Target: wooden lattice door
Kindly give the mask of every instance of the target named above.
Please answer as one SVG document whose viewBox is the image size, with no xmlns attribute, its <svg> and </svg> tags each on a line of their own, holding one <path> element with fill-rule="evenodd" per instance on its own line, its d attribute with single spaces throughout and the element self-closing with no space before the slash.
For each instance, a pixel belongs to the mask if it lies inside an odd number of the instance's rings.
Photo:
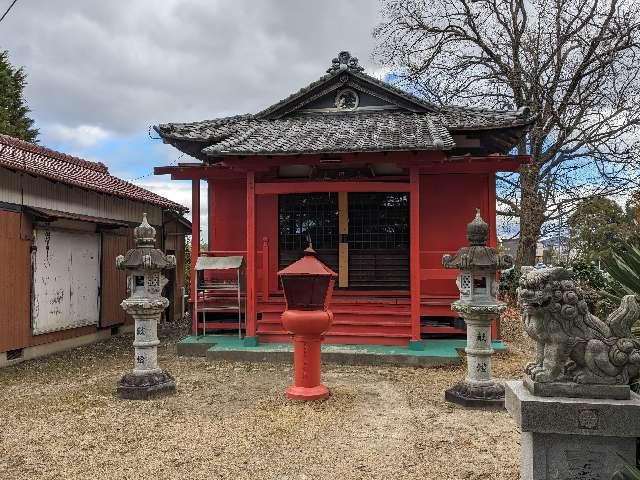
<svg viewBox="0 0 640 480">
<path fill-rule="evenodd" d="M 406 290 L 409 286 L 409 198 L 407 193 L 340 193 L 291 194 L 279 196 L 279 268 L 283 268 L 301 257 L 310 240 L 322 261 L 339 274 L 337 287 L 364 290 Z"/>
<path fill-rule="evenodd" d="M 407 193 L 349 193 L 348 200 L 348 269 L 349 287 L 355 289 L 382 289 L 403 290 L 409 288 L 409 199 Z"/>
<path fill-rule="evenodd" d="M 337 272 L 338 268 L 338 193 L 311 193 L 309 194 L 288 194 L 279 196 L 279 269 L 284 268 L 300 258 L 304 249 L 309 245 L 309 239 L 318 254 L 319 259 Z"/>
</svg>

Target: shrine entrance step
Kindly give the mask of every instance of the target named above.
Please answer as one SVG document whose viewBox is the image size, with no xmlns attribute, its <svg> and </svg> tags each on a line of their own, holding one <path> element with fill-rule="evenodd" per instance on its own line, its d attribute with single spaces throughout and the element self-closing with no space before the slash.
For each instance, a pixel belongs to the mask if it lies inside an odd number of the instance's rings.
<svg viewBox="0 0 640 480">
<path fill-rule="evenodd" d="M 456 365 L 462 362 L 459 352 L 464 349 L 466 341 L 461 339 L 439 339 L 435 340 L 422 340 L 424 350 L 417 350 L 395 346 L 322 344 L 322 362 L 328 364 L 410 366 L 433 367 L 447 365 Z M 203 337 L 188 336 L 178 342 L 177 351 L 178 355 L 205 357 L 210 361 L 226 361 L 282 363 L 291 363 L 293 350 L 291 343 L 260 343 L 256 346 L 247 346 L 237 336 L 227 335 L 208 335 Z M 496 351 L 503 351 L 507 348 L 498 340 L 491 344 Z"/>
</svg>

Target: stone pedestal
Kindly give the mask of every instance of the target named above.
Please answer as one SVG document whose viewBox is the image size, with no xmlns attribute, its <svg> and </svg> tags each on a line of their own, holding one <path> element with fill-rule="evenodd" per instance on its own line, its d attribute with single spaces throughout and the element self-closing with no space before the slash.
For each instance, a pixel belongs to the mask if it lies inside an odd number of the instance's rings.
<svg viewBox="0 0 640 480">
<path fill-rule="evenodd" d="M 595 399 L 533 396 L 520 380 L 506 383 L 505 406 L 522 431 L 521 450 L 521 480 L 570 480 L 574 479 L 609 480 L 622 469 L 625 463 L 636 465 L 636 437 L 640 436 L 640 396 L 632 392 L 629 400 Z"/>
<path fill-rule="evenodd" d="M 167 371 L 160 370 L 156 373 L 148 373 L 141 375 L 130 373 L 123 376 L 118 383 L 117 392 L 119 398 L 130 400 L 145 400 L 156 397 L 172 394 L 176 391 L 176 385 L 175 380 Z"/>
<path fill-rule="evenodd" d="M 493 380 L 491 372 L 491 357 L 494 351 L 491 346 L 491 323 L 506 308 L 506 304 L 497 300 L 498 285 L 496 275 L 498 270 L 513 266 L 510 256 L 501 255 L 493 248 L 487 245 L 489 234 L 489 225 L 481 219 L 479 208 L 475 217 L 467 226 L 467 235 L 470 245 L 459 249 L 455 256 L 443 255 L 442 262 L 444 267 L 460 270 L 455 282 L 460 292 L 460 299 L 452 303 L 451 307 L 464 318 L 467 328 L 467 344 L 465 350 L 467 357 L 467 377 L 445 392 L 445 400 L 468 407 L 478 407 L 492 409 L 503 409 L 504 387 Z"/>
<path fill-rule="evenodd" d="M 467 356 L 467 373 L 466 378 L 445 392 L 445 400 L 468 407 L 478 407 L 492 409 L 504 409 L 504 386 L 494 381 L 492 377 L 491 357 L 494 352 L 491 346 L 491 325 L 498 312 L 505 307 L 499 304 L 488 305 L 484 307 L 465 304 L 459 301 L 453 303 L 452 307 L 463 316 L 467 325 L 467 345 L 465 349 Z"/>
<path fill-rule="evenodd" d="M 116 268 L 127 271 L 127 278 L 129 297 L 122 301 L 121 307 L 135 319 L 134 360 L 134 368 L 132 373 L 125 374 L 117 384 L 117 393 L 120 398 L 140 400 L 175 392 L 176 388 L 174 377 L 158 367 L 157 348 L 159 342 L 157 334 L 157 324 L 162 312 L 169 306 L 169 300 L 161 295 L 162 290 L 169 280 L 161 274 L 163 270 L 175 268 L 176 263 L 174 255 L 167 256 L 161 251 L 154 248 L 156 231 L 149 223 L 145 212 L 141 224 L 134 229 L 135 248 L 116 258 Z"/>
<path fill-rule="evenodd" d="M 133 373 L 125 374 L 118 383 L 117 392 L 119 397 L 125 399 L 146 399 L 162 395 L 174 393 L 176 389 L 175 379 L 167 372 L 159 368 L 157 357 L 157 347 L 160 342 L 157 336 L 157 322 L 161 313 L 169 304 L 168 299 L 162 298 L 153 302 L 145 301 L 141 302 L 135 298 L 124 300 L 121 305 L 125 311 L 133 316 L 135 321 L 134 358 L 134 368 Z"/>
</svg>

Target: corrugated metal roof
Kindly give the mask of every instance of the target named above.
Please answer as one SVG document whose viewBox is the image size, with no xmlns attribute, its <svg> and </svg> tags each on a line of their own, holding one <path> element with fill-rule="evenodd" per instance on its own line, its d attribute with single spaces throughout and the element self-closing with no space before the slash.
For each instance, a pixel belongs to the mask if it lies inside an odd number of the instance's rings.
<svg viewBox="0 0 640 480">
<path fill-rule="evenodd" d="M 219 270 L 236 269 L 241 267 L 244 261 L 243 256 L 233 256 L 215 257 L 201 256 L 197 258 L 195 269 L 198 270 Z"/>
</svg>

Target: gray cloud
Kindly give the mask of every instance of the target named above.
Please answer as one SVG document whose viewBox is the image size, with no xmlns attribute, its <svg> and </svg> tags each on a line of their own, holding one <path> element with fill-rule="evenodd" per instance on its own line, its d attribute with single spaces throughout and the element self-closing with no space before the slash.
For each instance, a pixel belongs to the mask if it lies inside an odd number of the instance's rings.
<svg viewBox="0 0 640 480">
<path fill-rule="evenodd" d="M 26 93 L 34 116 L 39 123 L 65 127 L 94 126 L 119 135 L 143 133 L 150 124 L 168 121 L 190 121 L 225 115 L 258 111 L 319 77 L 339 50 L 347 48 L 371 71 L 375 69 L 369 57 L 373 47 L 371 30 L 378 21 L 378 2 L 374 0 L 262 0 L 192 0 L 188 1 L 168 0 L 105 1 L 69 0 L 55 2 L 48 0 L 22 0 L 0 25 L 1 47 L 9 50 L 14 64 L 24 66 L 28 74 L 29 85 Z"/>
</svg>

